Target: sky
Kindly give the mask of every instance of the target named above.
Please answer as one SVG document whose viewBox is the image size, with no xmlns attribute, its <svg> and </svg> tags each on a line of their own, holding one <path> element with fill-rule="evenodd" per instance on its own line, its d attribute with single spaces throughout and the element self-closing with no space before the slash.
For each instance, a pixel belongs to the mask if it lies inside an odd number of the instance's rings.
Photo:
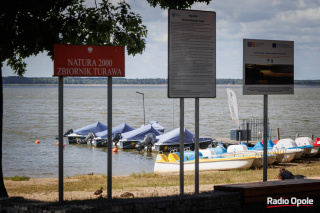
<svg viewBox="0 0 320 213">
<path fill-rule="evenodd" d="M 191 10 L 199 10 L 212 11 L 216 12 L 216 79 L 228 78 L 243 79 L 243 39 L 255 39 L 278 40 L 294 41 L 294 66 L 295 80 L 316 80 L 320 79 L 320 0 L 236 0 L 213 0 L 208 6 L 204 3 L 197 3 L 192 6 Z M 168 10 L 163 10 L 159 7 L 154 8 L 149 5 L 146 0 L 125 0 L 131 7 L 132 11 L 142 16 L 143 24 L 147 26 L 148 34 L 146 48 L 142 55 L 130 56 L 126 55 L 125 61 L 126 73 L 126 78 L 168 78 Z M 27 64 L 27 71 L 24 76 L 27 77 L 51 77 L 53 74 L 53 61 L 44 53 L 25 60 Z M 4 64 L 3 71 L 3 76 L 14 76 L 12 69 Z M 87 0 L 88 6 L 94 6 L 94 0 Z M 115 4 L 120 0 L 109 0 Z"/>
</svg>

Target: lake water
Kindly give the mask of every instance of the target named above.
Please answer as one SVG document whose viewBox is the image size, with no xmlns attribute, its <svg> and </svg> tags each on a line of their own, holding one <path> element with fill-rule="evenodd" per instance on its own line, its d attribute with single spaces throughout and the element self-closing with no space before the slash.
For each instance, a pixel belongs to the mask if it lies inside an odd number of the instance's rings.
<svg viewBox="0 0 320 213">
<path fill-rule="evenodd" d="M 4 86 L 3 145 L 3 175 L 7 177 L 16 175 L 34 177 L 58 177 L 58 147 L 55 137 L 58 133 L 58 86 Z M 113 85 L 113 127 L 124 122 L 135 128 L 140 127 L 143 123 L 142 95 L 136 93 L 136 91 L 144 93 L 145 101 L 146 122 L 156 120 L 169 131 L 179 126 L 179 99 L 167 99 L 167 86 L 121 86 Z M 296 134 L 303 136 L 311 136 L 320 137 L 320 124 L 319 120 L 320 104 L 320 87 L 296 86 L 294 95 L 268 95 L 268 113 L 271 130 L 272 139 L 275 139 L 276 128 L 280 128 L 281 138 L 294 138 Z M 72 86 L 64 85 L 64 130 L 80 128 L 98 121 L 107 125 L 107 86 Z M 237 129 L 236 124 L 232 122 L 228 106 L 226 86 L 217 85 L 217 98 L 211 99 L 200 99 L 200 136 L 207 136 L 215 138 L 230 138 L 230 129 Z M 85 145 L 66 145 L 64 151 L 64 176 L 92 173 L 107 174 L 107 148 L 92 148 Z M 153 170 L 156 153 L 148 153 L 131 150 L 119 150 L 118 154 L 113 152 L 113 176 L 128 175 L 134 172 L 152 172 Z M 263 118 L 263 96 L 242 96 L 242 86 L 228 86 L 233 89 L 237 95 L 239 108 L 239 119 Z M 189 131 L 194 132 L 194 99 L 185 99 L 185 126 Z M 40 140 L 41 144 L 35 144 L 35 140 Z"/>
</svg>

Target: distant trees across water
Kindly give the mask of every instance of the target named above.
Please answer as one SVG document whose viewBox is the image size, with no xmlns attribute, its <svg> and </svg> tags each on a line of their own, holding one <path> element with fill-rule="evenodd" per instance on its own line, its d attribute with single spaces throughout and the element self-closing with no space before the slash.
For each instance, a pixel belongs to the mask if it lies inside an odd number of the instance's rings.
<svg viewBox="0 0 320 213">
<path fill-rule="evenodd" d="M 58 84 L 58 77 L 29 77 L 11 76 L 8 77 L 2 77 L 3 83 L 4 84 Z M 168 80 L 163 78 L 156 78 L 136 79 L 116 78 L 112 78 L 113 84 L 148 84 L 146 85 L 167 84 Z M 107 84 L 108 80 L 107 78 L 89 78 L 69 77 L 64 79 L 64 84 Z M 242 84 L 242 79 L 217 79 L 216 82 L 218 84 Z M 320 85 L 320 80 L 295 80 L 294 83 L 301 85 Z"/>
</svg>

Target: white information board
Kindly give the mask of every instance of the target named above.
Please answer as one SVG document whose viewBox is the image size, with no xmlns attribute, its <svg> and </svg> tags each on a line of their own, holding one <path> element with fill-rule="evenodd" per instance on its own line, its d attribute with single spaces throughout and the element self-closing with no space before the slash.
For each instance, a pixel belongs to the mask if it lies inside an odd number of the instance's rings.
<svg viewBox="0 0 320 213">
<path fill-rule="evenodd" d="M 246 95 L 273 94 L 294 94 L 294 42 L 292 41 L 264 40 L 252 39 L 243 39 L 243 94 Z"/>
<path fill-rule="evenodd" d="M 169 11 L 169 24 L 168 61 L 168 98 L 216 98 L 216 13 L 209 11 L 181 10 L 171 9 Z"/>
</svg>

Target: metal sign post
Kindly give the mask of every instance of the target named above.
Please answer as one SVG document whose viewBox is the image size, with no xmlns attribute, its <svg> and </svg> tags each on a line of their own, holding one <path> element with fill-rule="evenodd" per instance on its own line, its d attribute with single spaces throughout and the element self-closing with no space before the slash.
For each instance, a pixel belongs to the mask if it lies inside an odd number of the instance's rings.
<svg viewBox="0 0 320 213">
<path fill-rule="evenodd" d="M 267 149 L 268 131 L 268 99 L 268 95 L 265 94 L 264 97 L 264 115 L 263 119 L 264 123 L 264 127 L 263 142 L 264 140 L 263 147 L 263 181 L 267 181 L 267 167 L 268 169 L 267 160 Z"/>
<path fill-rule="evenodd" d="M 184 98 L 180 98 L 180 148 L 179 146 L 180 152 L 180 195 L 183 195 L 184 193 L 184 131 Z"/>
<path fill-rule="evenodd" d="M 109 76 L 108 79 L 108 141 L 107 145 L 108 149 L 108 154 L 107 173 L 107 185 L 108 201 L 111 201 L 112 199 L 112 77 Z"/>
<path fill-rule="evenodd" d="M 59 154 L 59 203 L 62 204 L 63 202 L 63 76 L 59 76 L 58 80 L 59 82 L 59 95 L 58 93 L 59 99 L 59 131 Z"/>
<path fill-rule="evenodd" d="M 199 98 L 195 98 L 195 194 L 199 194 Z"/>
<path fill-rule="evenodd" d="M 267 151 L 268 129 L 268 95 L 289 94 L 294 94 L 294 42 L 292 41 L 266 40 L 254 39 L 243 39 L 243 95 L 264 95 L 264 107 L 263 114 L 264 132 L 263 139 L 264 143 L 263 150 L 263 181 L 267 181 Z"/>
<path fill-rule="evenodd" d="M 54 47 L 54 53 L 55 57 L 54 64 L 54 76 L 58 76 L 59 80 L 59 129 L 58 127 L 59 135 L 59 203 L 63 205 L 63 77 L 67 76 L 78 77 L 108 77 L 108 164 L 107 179 L 108 197 L 108 201 L 112 201 L 112 77 L 125 77 L 125 50 L 124 46 L 107 46 L 85 45 L 74 45 L 56 44 Z"/>
<path fill-rule="evenodd" d="M 168 98 L 180 98 L 180 194 L 183 195 L 184 177 L 184 98 L 196 98 L 196 121 L 195 125 L 196 130 L 195 149 L 195 194 L 199 193 L 199 98 L 216 98 L 216 13 L 211 11 L 183 10 L 170 9 L 168 16 Z"/>
</svg>

